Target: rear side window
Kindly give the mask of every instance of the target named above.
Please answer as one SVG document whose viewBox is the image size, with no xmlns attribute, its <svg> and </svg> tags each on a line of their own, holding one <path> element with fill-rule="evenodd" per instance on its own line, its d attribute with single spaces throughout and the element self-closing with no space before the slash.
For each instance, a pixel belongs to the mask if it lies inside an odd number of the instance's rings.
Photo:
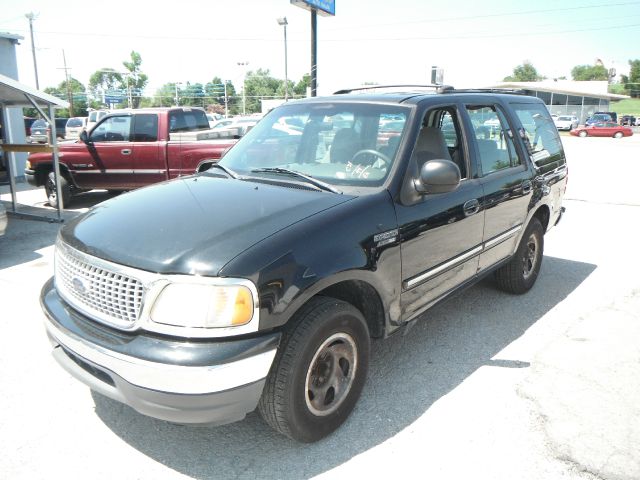
<svg viewBox="0 0 640 480">
<path fill-rule="evenodd" d="M 511 104 L 518 118 L 521 123 L 522 127 L 519 131 L 520 135 L 527 147 L 532 159 L 539 167 L 543 168 L 548 165 L 551 169 L 558 165 L 564 164 L 565 162 L 561 141 L 556 128 L 545 106 L 540 104 Z"/>
<path fill-rule="evenodd" d="M 204 111 L 200 110 L 175 110 L 170 112 L 169 116 L 170 126 L 170 133 L 197 130 L 209 129 L 209 123 Z"/>
<path fill-rule="evenodd" d="M 134 116 L 134 124 L 133 141 L 138 142 L 152 142 L 157 141 L 158 123 L 158 116 L 154 114 L 138 114 Z"/>
<path fill-rule="evenodd" d="M 69 127 L 82 127 L 83 125 L 83 120 L 80 118 L 70 118 L 67 122 L 66 126 Z"/>
<path fill-rule="evenodd" d="M 502 111 L 494 106 L 466 106 L 472 124 L 483 177 L 504 169 L 521 165 L 522 161 L 518 154 L 513 141 L 513 134 Z"/>
</svg>

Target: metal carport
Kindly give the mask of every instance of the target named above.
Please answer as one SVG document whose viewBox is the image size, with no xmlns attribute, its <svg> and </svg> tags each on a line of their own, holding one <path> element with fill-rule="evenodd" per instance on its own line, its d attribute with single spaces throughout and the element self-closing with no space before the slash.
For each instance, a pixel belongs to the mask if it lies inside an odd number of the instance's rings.
<svg viewBox="0 0 640 480">
<path fill-rule="evenodd" d="M 16 179 L 15 175 L 16 167 L 14 152 L 39 152 L 43 151 L 52 152 L 56 182 L 56 192 L 58 200 L 57 221 L 62 222 L 62 214 L 63 204 L 58 179 L 60 175 L 58 148 L 56 136 L 54 107 L 68 108 L 68 102 L 20 83 L 13 79 L 0 74 L 0 106 L 2 110 L 6 143 L 0 143 L 0 148 L 8 154 L 7 165 L 13 208 L 12 212 L 28 218 L 54 220 L 49 217 L 27 213 L 17 211 L 16 186 Z M 8 109 L 12 107 L 34 107 L 49 124 L 51 128 L 51 143 L 46 145 L 30 144 L 19 144 L 13 143 L 15 126 L 8 121 L 10 117 Z M 25 128 L 21 121 L 19 128 Z M 45 107 L 48 111 L 48 116 L 45 112 Z"/>
</svg>

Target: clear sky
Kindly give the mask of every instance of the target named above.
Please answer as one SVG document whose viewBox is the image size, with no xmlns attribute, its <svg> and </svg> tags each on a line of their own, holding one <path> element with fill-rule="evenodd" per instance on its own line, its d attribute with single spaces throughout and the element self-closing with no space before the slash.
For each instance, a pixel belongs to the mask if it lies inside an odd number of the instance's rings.
<svg viewBox="0 0 640 480">
<path fill-rule="evenodd" d="M 551 78 L 569 75 L 573 66 L 602 60 L 607 68 L 613 67 L 622 73 L 628 72 L 628 59 L 640 58 L 640 1 L 608 0 L 514 2 L 510 0 L 461 1 L 393 0 L 336 0 L 336 17 L 318 17 L 318 94 L 328 94 L 337 89 L 372 82 L 384 84 L 401 83 L 429 83 L 431 65 L 444 68 L 444 83 L 460 87 L 480 87 L 500 81 L 526 59 L 543 75 Z M 167 82 L 208 82 L 215 76 L 230 80 L 239 88 L 245 70 L 268 69 L 276 78 L 284 78 L 284 49 L 283 28 L 277 24 L 277 17 L 288 17 L 288 78 L 297 81 L 310 70 L 310 13 L 284 0 L 183 0 L 176 2 L 138 0 L 99 2 L 65 2 L 46 0 L 0 0 L 0 31 L 25 36 L 17 47 L 20 82 L 35 86 L 27 12 L 37 13 L 34 28 L 40 87 L 55 86 L 64 80 L 62 48 L 65 52 L 70 74 L 86 85 L 92 72 L 106 67 L 122 70 L 122 61 L 128 60 L 131 49 L 140 52 L 143 61 L 142 70 L 149 76 L 148 95 Z M 248 67 L 238 66 L 238 62 L 248 62 Z"/>
</svg>

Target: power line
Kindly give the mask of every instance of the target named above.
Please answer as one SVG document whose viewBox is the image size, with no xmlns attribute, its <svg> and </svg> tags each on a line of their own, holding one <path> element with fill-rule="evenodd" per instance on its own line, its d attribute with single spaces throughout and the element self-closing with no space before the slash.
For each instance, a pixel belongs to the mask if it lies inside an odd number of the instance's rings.
<svg viewBox="0 0 640 480">
<path fill-rule="evenodd" d="M 587 9 L 608 8 L 620 6 L 640 5 L 640 1 L 633 1 L 631 2 L 607 3 L 575 7 L 566 7 L 550 9 L 541 9 L 490 14 L 470 15 L 434 18 L 402 22 L 385 23 L 377 24 L 367 24 L 357 28 L 364 28 L 407 25 L 426 23 L 433 23 L 448 22 L 462 20 L 475 20 L 485 18 L 495 18 L 511 16 L 517 16 L 544 13 L 555 13 L 565 11 L 573 11 L 578 10 L 583 11 Z M 326 31 L 352 30 L 355 27 L 351 26 L 349 27 L 327 28 Z"/>
</svg>

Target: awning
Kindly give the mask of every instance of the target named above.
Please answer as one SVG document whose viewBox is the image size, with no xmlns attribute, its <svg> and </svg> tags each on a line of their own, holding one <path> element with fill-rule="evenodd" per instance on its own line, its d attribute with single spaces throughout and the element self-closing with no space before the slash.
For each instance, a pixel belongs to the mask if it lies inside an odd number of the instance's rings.
<svg viewBox="0 0 640 480">
<path fill-rule="evenodd" d="M 5 122 L 5 135 L 7 143 L 0 143 L 0 148 L 11 156 L 7 163 L 13 207 L 13 213 L 17 215 L 17 207 L 15 177 L 15 161 L 14 152 L 26 152 L 46 149 L 53 152 L 54 168 L 56 179 L 60 176 L 59 162 L 56 135 L 52 135 L 52 145 L 37 147 L 31 144 L 17 144 L 13 142 L 13 135 L 9 121 L 8 108 L 36 108 L 44 119 L 55 129 L 55 119 L 54 108 L 69 108 L 68 102 L 46 93 L 36 90 L 13 79 L 0 74 L 0 104 Z M 58 205 L 58 221 L 62 221 L 62 199 L 58 181 L 56 182 Z M 44 218 L 33 214 L 19 213 L 26 217 Z M 24 127 L 21 122 L 20 128 Z M 48 109 L 48 114 L 44 112 Z"/>
</svg>

